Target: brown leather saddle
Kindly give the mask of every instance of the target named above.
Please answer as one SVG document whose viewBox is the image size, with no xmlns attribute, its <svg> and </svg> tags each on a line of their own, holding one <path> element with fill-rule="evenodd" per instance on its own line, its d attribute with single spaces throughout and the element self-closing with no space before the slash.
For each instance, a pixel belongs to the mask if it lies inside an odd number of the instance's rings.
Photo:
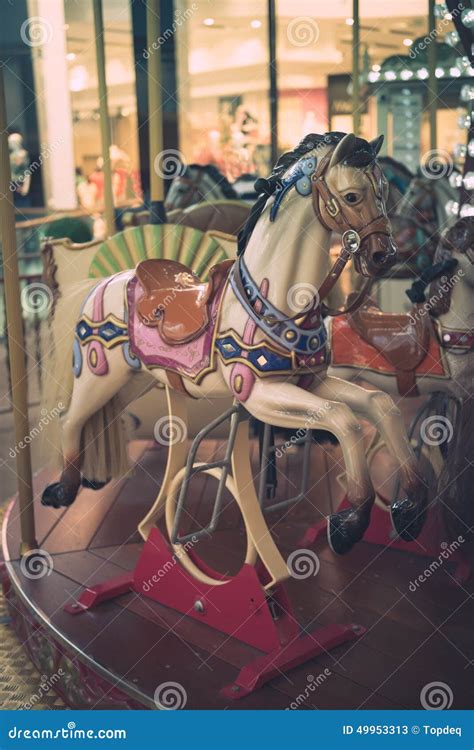
<svg viewBox="0 0 474 750">
<path fill-rule="evenodd" d="M 398 387 L 400 395 L 419 395 L 416 383 L 416 369 L 428 354 L 431 331 L 431 324 L 428 316 L 417 314 L 416 305 L 411 314 L 386 313 L 380 310 L 373 300 L 369 300 L 356 311 L 348 315 L 348 322 L 361 338 L 376 349 L 392 366 L 396 373 Z"/>
<path fill-rule="evenodd" d="M 148 259 L 138 263 L 135 273 L 144 293 L 137 303 L 137 312 L 144 325 L 158 327 L 161 336 L 165 342 L 171 345 L 186 343 L 198 337 L 209 323 L 209 312 L 212 301 L 226 278 L 234 260 L 225 260 L 212 267 L 209 272 L 209 280 L 205 283 L 187 266 L 177 261 L 162 259 Z"/>
</svg>

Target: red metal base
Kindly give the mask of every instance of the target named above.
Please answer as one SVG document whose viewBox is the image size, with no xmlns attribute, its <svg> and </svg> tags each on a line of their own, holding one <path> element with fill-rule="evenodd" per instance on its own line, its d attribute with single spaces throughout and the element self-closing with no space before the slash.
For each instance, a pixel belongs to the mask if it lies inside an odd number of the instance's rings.
<svg viewBox="0 0 474 750">
<path fill-rule="evenodd" d="M 429 510 L 426 522 L 421 533 L 416 542 L 407 542 L 398 538 L 392 526 L 390 513 L 375 505 L 371 514 L 371 522 L 364 536 L 364 542 L 385 546 L 389 546 L 393 549 L 404 551 L 431 558 L 437 558 L 451 541 L 440 516 L 439 509 Z M 460 583 L 467 581 L 471 575 L 471 566 L 461 550 L 456 550 L 450 556 L 450 561 L 456 565 L 454 576 Z M 326 536 L 327 522 L 326 518 L 313 526 L 308 527 L 300 543 L 304 547 L 312 546 L 318 539 Z M 338 512 L 351 507 L 345 496 L 336 510 Z M 381 498 L 388 508 L 390 502 L 384 498 Z"/>
<path fill-rule="evenodd" d="M 265 591 L 255 569 L 245 564 L 234 578 L 226 579 L 194 559 L 206 572 L 223 581 L 222 585 L 207 585 L 199 583 L 186 572 L 158 529 L 153 529 L 146 542 L 134 571 L 85 589 L 79 599 L 64 608 L 71 614 L 79 614 L 115 597 L 134 591 L 255 648 L 265 653 L 242 668 L 235 682 L 223 690 L 223 694 L 235 700 L 249 694 L 277 675 L 337 646 L 362 636 L 366 630 L 358 625 L 332 625 L 303 635 L 284 588 L 281 584 L 268 596 Z"/>
</svg>

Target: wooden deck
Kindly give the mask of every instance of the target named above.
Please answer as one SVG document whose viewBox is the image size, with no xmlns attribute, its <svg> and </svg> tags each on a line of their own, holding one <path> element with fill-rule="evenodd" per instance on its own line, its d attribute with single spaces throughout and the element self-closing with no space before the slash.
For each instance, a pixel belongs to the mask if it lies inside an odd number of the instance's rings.
<svg viewBox="0 0 474 750">
<path fill-rule="evenodd" d="M 141 443 L 132 446 L 136 467 L 133 476 L 98 493 L 83 490 L 72 507 L 61 512 L 37 506 L 38 545 L 52 556 L 53 572 L 35 581 L 22 576 L 18 555 L 19 530 L 17 508 L 14 504 L 4 531 L 4 554 L 11 557 L 11 569 L 21 602 L 73 659 L 86 660 L 89 668 L 97 668 L 108 682 L 86 705 L 90 708 L 113 707 L 114 686 L 130 695 L 131 706 L 152 705 L 156 688 L 165 682 L 178 682 L 187 693 L 187 709 L 285 709 L 297 700 L 299 709 L 379 709 L 420 708 L 420 691 L 430 682 L 444 682 L 453 695 L 452 708 L 461 709 L 471 707 L 468 686 L 472 685 L 472 641 L 473 601 L 468 584 L 458 585 L 453 578 L 453 566 L 447 561 L 413 592 L 409 585 L 429 564 L 429 558 L 364 543 L 342 559 L 335 556 L 321 539 L 314 548 L 321 564 L 317 576 L 288 582 L 288 590 L 303 627 L 356 622 L 368 628 L 365 636 L 302 665 L 242 700 L 230 701 L 220 696 L 220 688 L 234 680 L 240 667 L 259 652 L 132 592 L 73 618 L 62 608 L 85 587 L 133 569 L 142 546 L 136 528 L 159 488 L 166 456 L 164 448 Z M 273 535 L 285 556 L 301 546 L 301 538 L 308 524 L 314 523 L 343 496 L 335 476 L 341 471 L 338 447 L 314 446 L 308 500 L 287 510 L 275 512 L 267 518 Z M 228 497 L 215 539 L 198 542 L 194 549 L 209 564 L 223 573 L 236 573 L 243 559 L 245 537 L 238 509 Z M 188 530 L 206 522 L 213 498 L 214 480 L 205 477 L 194 479 Z M 292 447 L 283 458 L 278 475 L 278 499 L 293 495 L 301 466 L 301 450 Z M 215 457 L 223 447 L 210 439 L 203 447 L 202 458 Z M 45 470 L 35 478 L 38 496 L 48 479 Z M 315 690 L 310 692 L 307 685 L 324 673 Z"/>
</svg>

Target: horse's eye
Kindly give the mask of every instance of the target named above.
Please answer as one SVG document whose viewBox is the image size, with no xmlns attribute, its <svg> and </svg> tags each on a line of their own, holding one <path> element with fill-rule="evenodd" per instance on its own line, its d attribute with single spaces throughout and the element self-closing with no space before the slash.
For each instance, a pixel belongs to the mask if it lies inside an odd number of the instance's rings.
<svg viewBox="0 0 474 750">
<path fill-rule="evenodd" d="M 350 204 L 354 204 L 358 202 L 359 200 L 359 195 L 355 193 L 351 192 L 347 193 L 344 197 L 346 201 Z"/>
</svg>

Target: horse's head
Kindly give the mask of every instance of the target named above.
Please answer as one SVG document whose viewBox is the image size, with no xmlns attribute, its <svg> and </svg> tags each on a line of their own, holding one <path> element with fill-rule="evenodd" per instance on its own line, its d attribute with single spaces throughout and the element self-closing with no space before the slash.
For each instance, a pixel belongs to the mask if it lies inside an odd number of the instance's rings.
<svg viewBox="0 0 474 750">
<path fill-rule="evenodd" d="M 218 169 L 212 165 L 191 164 L 180 168 L 179 172 L 172 182 L 167 195 L 165 203 L 166 210 L 183 209 L 200 202 L 222 199 L 235 199 L 239 197 L 224 175 L 220 173 Z"/>
<path fill-rule="evenodd" d="M 377 162 L 377 156 L 383 141 L 383 135 L 369 142 L 350 134 L 343 137 L 333 151 L 325 156 L 312 176 L 313 205 L 322 222 L 327 228 L 341 233 L 343 242 L 353 254 L 356 270 L 366 276 L 379 276 L 385 274 L 396 260 L 396 247 L 392 237 L 390 223 L 387 216 L 386 203 L 388 184 Z"/>
<path fill-rule="evenodd" d="M 469 216 L 458 219 L 455 224 L 446 231 L 441 240 L 441 245 L 444 252 L 451 253 L 452 257 L 458 261 L 459 268 L 463 272 L 462 277 L 469 286 L 474 286 L 474 216 Z"/>
</svg>

